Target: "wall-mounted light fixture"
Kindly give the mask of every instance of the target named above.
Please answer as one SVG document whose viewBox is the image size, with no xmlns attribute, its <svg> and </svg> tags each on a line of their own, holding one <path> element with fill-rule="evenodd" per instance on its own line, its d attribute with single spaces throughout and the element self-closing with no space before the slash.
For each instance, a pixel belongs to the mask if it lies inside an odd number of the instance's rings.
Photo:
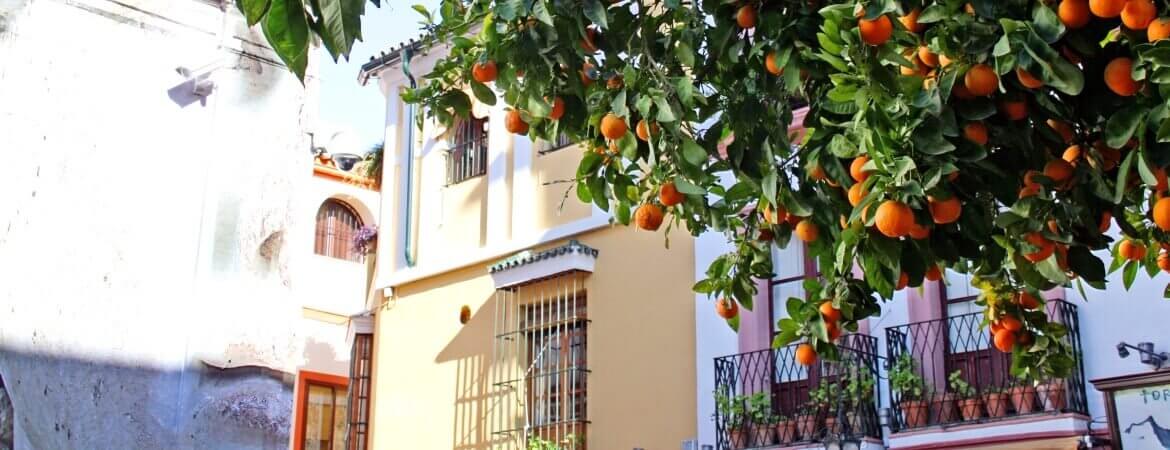
<svg viewBox="0 0 1170 450">
<path fill-rule="evenodd" d="M 1163 352 L 1158 353 L 1154 351 L 1154 344 L 1150 342 L 1141 342 L 1136 345 L 1132 345 L 1125 342 L 1122 342 L 1116 345 L 1119 357 L 1124 358 L 1128 357 L 1130 348 L 1140 353 L 1140 361 L 1144 364 L 1150 365 L 1157 369 L 1161 369 L 1163 365 L 1170 361 L 1170 354 Z"/>
</svg>

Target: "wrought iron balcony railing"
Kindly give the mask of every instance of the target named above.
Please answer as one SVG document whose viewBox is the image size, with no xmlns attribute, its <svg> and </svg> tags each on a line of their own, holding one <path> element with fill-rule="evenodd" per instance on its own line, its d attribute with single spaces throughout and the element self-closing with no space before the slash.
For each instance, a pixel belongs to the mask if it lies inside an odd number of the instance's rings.
<svg viewBox="0 0 1170 450">
<path fill-rule="evenodd" d="M 984 422 L 1025 415 L 1062 412 L 1087 413 L 1085 386 L 1076 306 L 1063 301 L 1049 301 L 1046 306 L 1051 319 L 1067 326 L 1066 342 L 1070 345 L 1075 361 L 1072 373 L 1068 378 L 1038 380 L 1034 383 L 1021 381 L 1010 374 L 1011 354 L 995 350 L 989 331 L 980 328 L 984 313 L 974 313 L 886 328 L 887 351 L 890 367 L 887 378 L 891 401 L 891 428 L 894 432 L 933 426 Z"/>
<path fill-rule="evenodd" d="M 830 437 L 879 437 L 880 431 L 877 410 L 877 339 L 871 336 L 852 334 L 842 337 L 839 343 L 840 357 L 835 362 L 820 358 L 817 364 L 807 367 L 795 362 L 796 345 L 715 358 L 715 378 L 717 449 L 732 450 L 818 442 Z"/>
</svg>

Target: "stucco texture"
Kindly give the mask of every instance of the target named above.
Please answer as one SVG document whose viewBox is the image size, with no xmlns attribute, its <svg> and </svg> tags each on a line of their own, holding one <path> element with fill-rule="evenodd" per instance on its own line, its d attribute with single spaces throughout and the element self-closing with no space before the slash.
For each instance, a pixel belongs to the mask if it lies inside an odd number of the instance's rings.
<svg viewBox="0 0 1170 450">
<path fill-rule="evenodd" d="M 677 448 L 684 439 L 695 438 L 695 382 L 693 294 L 690 290 L 694 260 L 693 239 L 676 235 L 669 249 L 664 248 L 662 235 L 613 226 L 573 237 L 599 250 L 595 272 L 585 278 L 590 323 L 587 363 L 591 372 L 588 377 L 588 446 L 594 449 L 646 448 L 651 449 Z M 492 359 L 495 292 L 484 263 L 396 287 L 394 298 L 376 312 L 373 448 L 492 449 L 492 431 L 484 418 L 496 401 L 488 375 Z M 469 305 L 474 314 L 465 326 L 458 322 L 460 306 Z"/>
</svg>

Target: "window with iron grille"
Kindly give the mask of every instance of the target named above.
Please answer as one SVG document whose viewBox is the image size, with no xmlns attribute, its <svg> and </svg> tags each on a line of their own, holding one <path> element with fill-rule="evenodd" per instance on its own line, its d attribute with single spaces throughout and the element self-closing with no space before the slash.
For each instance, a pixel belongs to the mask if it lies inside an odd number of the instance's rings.
<svg viewBox="0 0 1170 450">
<path fill-rule="evenodd" d="M 554 141 L 538 140 L 537 143 L 537 150 L 538 154 L 544 154 L 549 153 L 566 148 L 576 143 L 566 135 L 560 133 Z"/>
<path fill-rule="evenodd" d="M 355 334 L 351 356 L 349 384 L 349 415 L 347 450 L 364 450 L 368 448 L 368 428 L 370 401 L 372 362 L 372 334 Z"/>
<path fill-rule="evenodd" d="M 510 448 L 522 449 L 535 440 L 554 443 L 559 449 L 585 450 L 587 430 L 587 335 L 588 323 L 583 273 L 570 272 L 564 274 L 497 291 L 496 328 L 491 376 L 494 396 L 499 398 L 501 407 L 493 411 L 490 427 L 498 439 L 514 443 Z"/>
<path fill-rule="evenodd" d="M 488 152 L 488 132 L 489 120 L 485 118 L 468 117 L 457 124 L 450 139 L 451 146 L 447 154 L 447 185 L 455 184 L 482 175 L 486 173 Z"/>
<path fill-rule="evenodd" d="M 315 254 L 357 262 L 363 261 L 364 255 L 353 247 L 353 238 L 363 225 L 357 213 L 351 206 L 337 199 L 328 199 L 321 206 L 317 214 L 314 250 Z"/>
<path fill-rule="evenodd" d="M 772 335 L 773 339 L 780 333 L 777 324 L 780 319 L 787 317 L 786 308 L 787 299 L 794 297 L 803 299 L 806 294 L 803 284 L 808 280 L 818 278 L 820 275 L 816 260 L 810 255 L 806 244 L 794 242 L 783 248 L 773 247 L 773 271 L 775 276 L 770 280 L 770 302 Z"/>
</svg>

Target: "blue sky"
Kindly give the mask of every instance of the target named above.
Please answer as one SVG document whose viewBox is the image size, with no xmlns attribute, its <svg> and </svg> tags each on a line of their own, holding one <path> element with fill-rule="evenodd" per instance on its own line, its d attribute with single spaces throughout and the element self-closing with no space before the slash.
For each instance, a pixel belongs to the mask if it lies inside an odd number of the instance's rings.
<svg viewBox="0 0 1170 450">
<path fill-rule="evenodd" d="M 363 42 L 355 42 L 349 62 L 343 59 L 334 64 L 324 47 L 319 48 L 321 65 L 319 74 L 321 82 L 320 116 L 323 127 L 331 129 L 352 129 L 358 144 L 364 149 L 383 140 L 383 126 L 385 118 L 385 104 L 375 81 L 363 87 L 357 83 L 357 75 L 361 66 L 373 56 L 411 38 L 416 37 L 420 32 L 420 15 L 410 7 L 414 4 L 421 4 L 434 12 L 440 0 L 381 0 L 382 7 L 378 8 L 369 3 L 362 21 Z"/>
</svg>

